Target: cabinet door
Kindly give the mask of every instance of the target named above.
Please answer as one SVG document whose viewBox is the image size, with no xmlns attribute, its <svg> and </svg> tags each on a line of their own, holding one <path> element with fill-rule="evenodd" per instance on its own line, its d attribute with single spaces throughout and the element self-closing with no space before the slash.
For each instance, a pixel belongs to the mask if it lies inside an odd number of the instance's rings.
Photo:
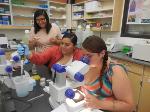
<svg viewBox="0 0 150 112">
<path fill-rule="evenodd" d="M 150 112 L 150 77 L 146 76 L 144 76 L 143 81 L 143 83 L 140 97 L 139 107 L 138 112 Z"/>
<path fill-rule="evenodd" d="M 140 85 L 142 77 L 142 76 L 129 72 L 128 75 L 128 76 L 130 80 L 133 92 L 133 96 L 135 104 L 137 105 L 138 103 L 140 91 L 140 87 L 142 87 Z"/>
</svg>

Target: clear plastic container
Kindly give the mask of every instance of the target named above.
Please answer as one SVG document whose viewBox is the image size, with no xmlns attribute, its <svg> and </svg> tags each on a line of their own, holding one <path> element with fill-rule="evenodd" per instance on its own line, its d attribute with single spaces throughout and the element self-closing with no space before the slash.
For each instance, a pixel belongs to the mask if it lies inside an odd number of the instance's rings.
<svg viewBox="0 0 150 112">
<path fill-rule="evenodd" d="M 37 71 L 36 66 L 34 63 L 32 66 L 32 73 L 33 75 L 37 75 Z"/>
<path fill-rule="evenodd" d="M 29 32 L 29 30 L 25 30 L 25 34 L 23 38 L 22 37 L 22 42 L 27 45 L 28 45 L 29 37 L 30 30 Z"/>
<path fill-rule="evenodd" d="M 29 88 L 30 84 L 29 83 L 29 79 L 25 77 L 17 76 L 19 77 L 16 77 L 12 80 L 14 80 L 14 84 L 16 89 L 16 93 L 18 97 L 24 97 L 28 95 L 29 93 Z"/>
</svg>

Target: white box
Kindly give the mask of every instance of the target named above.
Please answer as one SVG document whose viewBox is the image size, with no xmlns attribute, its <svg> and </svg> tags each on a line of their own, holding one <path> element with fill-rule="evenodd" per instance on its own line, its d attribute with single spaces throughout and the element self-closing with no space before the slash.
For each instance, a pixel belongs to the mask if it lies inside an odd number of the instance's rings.
<svg viewBox="0 0 150 112">
<path fill-rule="evenodd" d="M 133 45 L 133 49 L 132 58 L 141 60 L 148 61 L 150 62 L 150 51 L 149 53 L 150 49 L 150 44 L 144 44 L 140 43 L 142 44 L 137 44 Z"/>
</svg>

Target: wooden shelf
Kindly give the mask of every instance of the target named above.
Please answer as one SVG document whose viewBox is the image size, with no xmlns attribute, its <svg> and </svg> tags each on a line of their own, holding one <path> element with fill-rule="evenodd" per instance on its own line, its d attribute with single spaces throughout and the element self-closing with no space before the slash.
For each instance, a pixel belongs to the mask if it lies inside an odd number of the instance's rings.
<svg viewBox="0 0 150 112">
<path fill-rule="evenodd" d="M 73 13 L 82 12 L 84 11 L 84 9 L 82 10 L 72 11 Z"/>
<path fill-rule="evenodd" d="M 79 18 L 75 19 L 71 19 L 74 21 L 79 20 L 83 20 L 85 18 Z"/>
<path fill-rule="evenodd" d="M 59 13 L 66 12 L 66 10 L 64 8 L 63 10 L 58 8 L 59 9 L 56 9 L 50 8 L 50 11 L 55 11 L 53 12 Z"/>
<path fill-rule="evenodd" d="M 74 15 L 74 10 L 78 9 L 78 6 L 82 6 L 84 7 L 83 16 L 84 16 L 83 18 L 85 21 L 86 19 L 89 24 L 94 25 L 98 23 L 105 24 L 111 24 L 111 25 L 110 29 L 91 29 L 94 31 L 107 31 L 105 32 L 110 31 L 120 31 L 120 27 L 122 19 L 121 17 L 122 17 L 124 1 L 126 0 L 97 0 L 101 3 L 101 7 L 97 6 L 96 6 L 95 10 L 93 9 L 92 8 L 90 12 L 90 8 L 85 8 L 86 5 L 85 4 L 89 2 L 93 2 L 92 0 L 88 1 L 89 0 L 77 0 L 76 2 L 78 3 L 71 5 L 73 6 L 72 15 L 76 17 L 72 18 L 73 22 L 74 21 L 72 25 L 74 26 L 72 27 L 77 27 L 77 26 L 82 23 L 79 21 L 77 21 L 82 19 L 73 19 L 79 16 L 75 14 Z M 89 23 L 92 22 L 94 23 Z M 92 7 L 94 7 L 93 5 Z M 90 4 L 89 5 L 90 7 Z M 87 9 L 89 10 L 86 10 Z"/>
<path fill-rule="evenodd" d="M 72 5 L 74 6 L 77 5 L 81 5 L 85 3 L 85 1 L 81 1 L 83 2 L 79 2 Z"/>
<path fill-rule="evenodd" d="M 150 23 L 139 23 L 131 22 L 126 23 L 129 25 L 150 25 Z"/>
<path fill-rule="evenodd" d="M 87 13 L 95 13 L 107 11 L 113 11 L 113 8 L 107 8 L 105 9 L 101 9 L 96 11 L 86 12 Z"/>
<path fill-rule="evenodd" d="M 5 5 L 7 5 L 9 9 L 10 13 L 11 14 L 6 14 L 0 13 L 0 16 L 3 15 L 11 16 L 9 18 L 10 21 L 8 22 L 12 24 L 10 25 L 0 25 L 0 29 L 29 29 L 32 27 L 27 25 L 33 24 L 32 23 L 33 17 L 33 15 L 36 9 L 43 9 L 47 11 L 50 16 L 53 16 L 54 14 L 54 17 L 50 17 L 51 20 L 56 20 L 60 21 L 60 26 L 62 26 L 66 25 L 67 21 L 69 21 L 68 16 L 65 14 L 69 12 L 71 8 L 68 10 L 67 11 L 68 7 L 67 0 L 23 0 L 23 3 L 21 4 L 17 4 L 10 2 L 12 3 L 0 3 L 0 6 Z M 56 10 L 52 9 L 50 11 L 50 6 L 56 6 L 57 9 Z M 40 5 L 43 5 L 43 7 L 41 6 L 40 8 Z M 45 4 L 45 8 L 43 8 L 44 6 Z M 65 17 L 66 15 L 66 18 L 64 18 L 63 17 Z M 62 17 L 63 18 L 60 18 L 58 17 Z M 28 26 L 23 26 L 26 25 Z M 12 0 L 8 0 L 10 1 Z M 71 22 L 71 19 L 70 20 Z"/>
<path fill-rule="evenodd" d="M 60 18 L 50 17 L 50 19 L 62 20 L 66 20 L 66 18 Z"/>
<path fill-rule="evenodd" d="M 13 14 L 13 17 L 17 17 L 28 18 L 33 18 L 33 16 L 31 15 L 23 15 L 17 14 Z"/>
<path fill-rule="evenodd" d="M 63 5 L 66 5 L 66 3 L 53 1 L 48 1 L 51 3 Z"/>
<path fill-rule="evenodd" d="M 42 8 L 38 6 L 34 6 L 22 5 L 18 5 L 14 4 L 11 6 L 16 7 L 26 8 L 37 9 L 43 9 L 47 10 L 47 8 Z"/>
<path fill-rule="evenodd" d="M 4 16 L 2 15 L 6 16 L 10 16 L 10 14 L 8 14 L 0 13 L 0 15 L 1 15 Z"/>
<path fill-rule="evenodd" d="M 91 28 L 92 31 L 99 32 L 110 32 L 112 30 L 108 28 L 108 29 L 95 28 L 94 28 Z"/>
<path fill-rule="evenodd" d="M 31 26 L 19 26 L 7 25 L 0 25 L 0 29 L 31 29 Z"/>
<path fill-rule="evenodd" d="M 105 16 L 103 17 L 88 17 L 84 19 L 101 19 L 112 18 L 112 16 Z"/>
<path fill-rule="evenodd" d="M 4 3 L 0 2 L 0 5 L 8 5 L 9 7 L 9 3 Z"/>
</svg>

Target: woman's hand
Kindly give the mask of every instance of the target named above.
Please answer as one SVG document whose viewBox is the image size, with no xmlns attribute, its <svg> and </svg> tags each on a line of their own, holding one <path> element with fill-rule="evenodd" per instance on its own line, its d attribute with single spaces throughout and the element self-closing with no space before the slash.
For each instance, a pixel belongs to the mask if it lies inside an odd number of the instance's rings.
<svg viewBox="0 0 150 112">
<path fill-rule="evenodd" d="M 56 41 L 56 39 L 54 38 L 50 38 L 49 40 L 51 43 Z"/>
<path fill-rule="evenodd" d="M 55 38 L 50 38 L 49 40 L 50 44 L 56 44 L 57 43 L 57 39 Z"/>
<path fill-rule="evenodd" d="M 29 40 L 29 46 L 31 49 L 37 47 L 42 47 L 43 45 L 39 40 L 39 38 L 31 38 L 33 39 Z"/>
<path fill-rule="evenodd" d="M 85 107 L 95 109 L 102 109 L 100 107 L 100 103 L 101 101 L 95 96 L 88 93 L 86 93 L 85 98 L 86 103 L 85 101 Z"/>
<path fill-rule="evenodd" d="M 49 40 L 50 44 L 60 45 L 60 44 L 62 40 L 58 38 L 50 38 Z"/>
</svg>

